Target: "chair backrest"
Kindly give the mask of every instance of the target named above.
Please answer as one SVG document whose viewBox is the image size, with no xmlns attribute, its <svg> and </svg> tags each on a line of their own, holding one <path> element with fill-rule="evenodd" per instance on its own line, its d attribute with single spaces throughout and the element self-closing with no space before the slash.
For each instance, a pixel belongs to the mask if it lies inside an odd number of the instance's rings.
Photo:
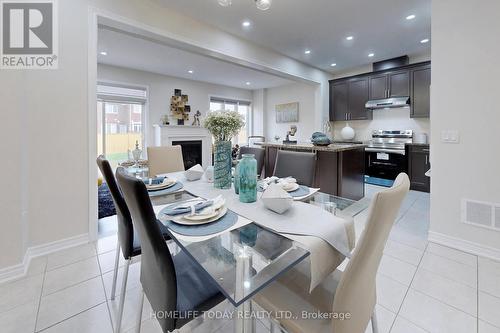
<svg viewBox="0 0 500 333">
<path fill-rule="evenodd" d="M 371 204 L 365 228 L 349 262 L 341 278 L 334 297 L 333 309 L 334 313 L 350 313 L 351 320 L 332 320 L 332 332 L 339 333 L 364 333 L 371 317 L 376 303 L 376 275 L 385 245 L 404 198 L 409 190 L 410 183 L 408 176 L 404 173 L 400 173 L 396 179 L 392 188 L 376 193 Z"/>
<path fill-rule="evenodd" d="M 130 210 L 133 222 L 136 229 L 141 240 L 141 269 L 140 280 L 144 291 L 154 311 L 158 313 L 157 319 L 164 332 L 173 331 L 176 325 L 176 320 L 173 315 L 177 308 L 177 285 L 174 262 L 157 223 L 155 214 L 145 186 L 141 180 L 131 176 L 122 168 L 118 168 L 117 173 L 118 183 L 122 189 L 125 200 Z"/>
<path fill-rule="evenodd" d="M 147 147 L 149 171 L 150 176 L 155 176 L 159 174 L 163 174 L 172 172 L 185 171 L 184 165 L 181 146 L 177 145 L 174 146 Z"/>
<path fill-rule="evenodd" d="M 299 184 L 311 187 L 313 185 L 316 165 L 316 153 L 300 152 L 282 150 L 278 150 L 275 164 L 274 173 L 273 175 L 281 178 L 290 176 L 295 178 Z"/>
<path fill-rule="evenodd" d="M 132 254 L 134 231 L 133 233 L 133 226 L 130 212 L 117 184 L 111 166 L 102 154 L 95 160 L 108 186 L 116 209 L 118 226 L 118 234 L 120 245 L 123 255 L 127 260 Z"/>
<path fill-rule="evenodd" d="M 238 159 L 241 159 L 242 154 L 252 154 L 254 155 L 256 160 L 257 160 L 257 174 L 260 176 L 264 165 L 265 153 L 265 149 L 256 147 L 250 147 L 242 146 L 244 147 L 240 147 Z"/>
</svg>

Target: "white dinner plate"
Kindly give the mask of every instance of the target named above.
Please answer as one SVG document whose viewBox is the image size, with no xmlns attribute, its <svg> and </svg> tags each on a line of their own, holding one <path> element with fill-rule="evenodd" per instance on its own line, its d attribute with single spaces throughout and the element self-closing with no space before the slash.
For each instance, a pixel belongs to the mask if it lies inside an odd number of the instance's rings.
<svg viewBox="0 0 500 333">
<path fill-rule="evenodd" d="M 289 183 L 286 185 L 288 185 L 286 189 L 283 185 L 283 184 L 281 185 L 284 190 L 288 192 L 291 192 L 297 190 L 299 188 L 299 184 L 295 183 Z"/>
<path fill-rule="evenodd" d="M 146 184 L 146 186 L 147 190 L 151 191 L 152 190 L 159 190 L 166 189 L 175 185 L 176 184 L 176 180 L 167 178 L 165 178 L 162 183 L 154 185 L 152 185 Z"/>
<path fill-rule="evenodd" d="M 178 224 L 185 225 L 200 225 L 210 223 L 216 221 L 224 216 L 227 212 L 227 207 L 223 206 L 225 207 L 223 207 L 216 211 L 215 215 L 211 216 L 211 217 L 199 220 L 187 219 L 186 216 L 177 216 L 171 217 L 171 221 Z"/>
</svg>

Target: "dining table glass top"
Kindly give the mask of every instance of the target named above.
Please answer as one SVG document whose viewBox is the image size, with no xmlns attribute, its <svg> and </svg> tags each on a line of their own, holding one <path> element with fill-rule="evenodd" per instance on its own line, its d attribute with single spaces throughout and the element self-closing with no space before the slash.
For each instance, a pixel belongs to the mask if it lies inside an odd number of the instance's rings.
<svg viewBox="0 0 500 333">
<path fill-rule="evenodd" d="M 239 306 L 298 263 L 306 258 L 311 254 L 301 244 L 281 234 L 262 227 L 248 220 L 246 224 L 231 230 L 206 237 L 190 237 L 178 235 L 171 231 L 171 237 L 176 243 L 206 274 L 206 278 L 211 280 L 217 284 L 220 290 L 235 307 Z M 316 193 L 304 201 L 341 217 L 347 217 L 355 215 L 367 207 L 362 201 L 355 201 L 319 192 Z M 161 196 L 151 197 L 153 206 L 162 206 L 191 199 L 196 197 L 185 190 Z M 160 214 L 157 218 L 164 223 L 168 222 Z M 226 195 L 235 195 L 233 191 L 228 191 Z M 247 220 L 241 215 L 240 219 Z M 207 182 L 207 186 L 214 185 Z"/>
</svg>

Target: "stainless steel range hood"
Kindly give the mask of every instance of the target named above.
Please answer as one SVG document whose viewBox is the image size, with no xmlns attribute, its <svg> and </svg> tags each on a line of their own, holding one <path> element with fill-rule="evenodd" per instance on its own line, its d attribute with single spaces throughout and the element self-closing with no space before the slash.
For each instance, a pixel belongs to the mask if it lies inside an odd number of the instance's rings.
<svg viewBox="0 0 500 333">
<path fill-rule="evenodd" d="M 410 104 L 410 97 L 406 96 L 404 97 L 398 97 L 382 99 L 374 100 L 370 100 L 365 104 L 365 108 L 370 109 L 378 109 L 393 108 L 408 107 Z"/>
</svg>

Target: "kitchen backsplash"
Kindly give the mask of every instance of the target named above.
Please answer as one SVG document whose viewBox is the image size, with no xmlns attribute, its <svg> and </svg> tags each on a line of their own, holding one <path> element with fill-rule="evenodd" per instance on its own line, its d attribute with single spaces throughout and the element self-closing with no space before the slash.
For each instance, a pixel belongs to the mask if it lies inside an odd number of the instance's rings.
<svg viewBox="0 0 500 333">
<path fill-rule="evenodd" d="M 373 110 L 373 120 L 366 120 L 348 121 L 349 125 L 354 129 L 356 133 L 355 140 L 365 141 L 370 139 L 372 131 L 377 129 L 392 130 L 404 130 L 409 129 L 413 130 L 415 134 L 423 133 L 427 134 L 429 144 L 430 142 L 430 122 L 428 118 L 410 118 L 410 108 L 396 108 L 394 109 L 389 109 Z M 341 140 L 340 132 L 347 122 L 341 121 L 339 122 L 333 122 L 333 134 L 335 140 Z"/>
</svg>

